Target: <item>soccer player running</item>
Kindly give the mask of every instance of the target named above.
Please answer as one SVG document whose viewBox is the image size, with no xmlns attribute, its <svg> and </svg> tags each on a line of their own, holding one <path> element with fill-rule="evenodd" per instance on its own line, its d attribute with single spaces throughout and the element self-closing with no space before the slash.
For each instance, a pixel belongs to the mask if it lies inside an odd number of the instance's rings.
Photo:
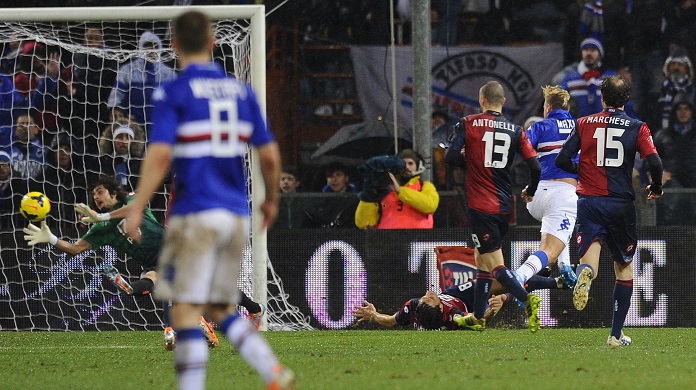
<svg viewBox="0 0 696 390">
<path fill-rule="evenodd" d="M 546 86 L 542 88 L 544 97 L 544 120 L 532 124 L 527 132 L 531 144 L 537 151 L 542 170 L 538 188 L 532 200 L 525 189 L 520 196 L 527 204 L 527 209 L 533 217 L 542 222 L 541 231 L 541 243 L 539 249 L 528 257 L 524 263 L 515 271 L 522 284 L 549 264 L 556 263 L 568 289 L 574 287 L 577 278 L 571 267 L 568 244 L 575 225 L 577 210 L 577 197 L 575 193 L 578 174 L 565 171 L 555 166 L 555 158 L 571 131 L 575 129 L 576 123 L 568 111 L 570 96 L 568 92 L 557 86 Z"/>
<path fill-rule="evenodd" d="M 461 318 L 462 325 L 477 330 L 485 329 L 484 314 L 486 310 L 493 280 L 497 280 L 507 292 L 524 304 L 530 331 L 535 332 L 541 327 L 538 313 L 540 298 L 533 294 L 529 294 L 505 265 L 501 247 L 503 237 L 507 234 L 512 204 L 510 171 L 516 153 L 520 154 L 529 167 L 531 179 L 525 193 L 530 199 L 534 196 L 539 180 L 541 169 L 536 152 L 531 145 L 524 130 L 508 120 L 501 114 L 505 99 L 503 86 L 498 81 L 490 81 L 479 89 L 479 102 L 483 113 L 463 117 L 455 127 L 455 137 L 445 155 L 445 160 L 448 164 L 464 167 L 466 171 L 467 214 L 472 231 L 472 240 L 475 245 L 475 257 L 477 268 L 474 309 L 473 313 Z"/>
<path fill-rule="evenodd" d="M 170 167 L 176 178 L 174 185 L 177 196 L 172 201 L 158 269 L 161 273 L 157 294 L 160 299 L 172 299 L 172 324 L 178 335 L 174 358 L 179 389 L 205 389 L 208 351 L 197 320 L 204 311 L 210 315 L 241 355 L 260 375 L 270 389 L 285 389 L 294 387 L 294 373 L 281 365 L 266 340 L 252 325 L 237 314 L 235 308 L 239 292 L 237 285 L 244 248 L 249 234 L 250 220 L 247 207 L 247 191 L 244 170 L 244 157 L 248 143 L 256 149 L 265 187 L 265 200 L 258 205 L 263 215 L 262 229 L 268 228 L 278 216 L 280 158 L 278 146 L 268 128 L 252 88 L 225 74 L 224 70 L 210 59 L 215 43 L 209 18 L 199 11 L 187 11 L 172 21 L 172 44 L 182 70 L 178 78 L 157 89 L 153 94 L 153 121 L 148 152 L 142 166 L 142 175 L 136 192 L 137 196 L 127 217 L 126 232 L 137 232 L 147 203 L 166 176 Z"/>
<path fill-rule="evenodd" d="M 613 295 L 613 314 L 611 331 L 607 343 L 613 347 L 630 345 L 631 339 L 623 334 L 623 327 L 633 292 L 633 268 L 632 264 L 637 242 L 636 212 L 634 202 L 635 196 L 632 184 L 632 175 L 636 152 L 648 162 L 652 183 L 646 187 L 648 201 L 662 196 L 662 164 L 652 140 L 650 129 L 644 122 L 629 117 L 622 109 L 630 97 L 630 86 L 627 81 L 619 76 L 610 76 L 601 82 L 601 97 L 604 111 L 577 119 L 577 128 L 571 134 L 556 158 L 556 165 L 566 171 L 579 174 L 577 213 L 577 238 L 580 263 L 577 269 L 578 280 L 573 293 L 573 302 L 576 310 L 583 310 L 587 304 L 592 281 L 597 275 L 602 244 L 606 243 L 613 259 L 616 279 Z M 579 164 L 571 160 L 579 151 L 580 157 Z"/>
</svg>

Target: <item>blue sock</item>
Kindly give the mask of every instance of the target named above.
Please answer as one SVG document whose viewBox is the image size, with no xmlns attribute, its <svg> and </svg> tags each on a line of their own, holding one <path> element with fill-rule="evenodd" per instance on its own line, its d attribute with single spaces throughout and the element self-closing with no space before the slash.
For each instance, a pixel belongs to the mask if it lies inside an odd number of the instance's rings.
<svg viewBox="0 0 696 390">
<path fill-rule="evenodd" d="M 537 251 L 533 253 L 533 255 L 540 259 L 541 265 L 541 269 L 545 268 L 548 264 L 549 260 L 548 261 L 548 256 L 545 252 L 541 250 L 537 250 Z"/>
<path fill-rule="evenodd" d="M 530 292 L 535 290 L 544 289 L 557 289 L 558 287 L 555 278 L 546 277 L 542 277 L 537 275 L 533 275 L 527 282 L 526 285 L 526 290 Z"/>
<path fill-rule="evenodd" d="M 629 280 L 618 280 L 617 278 L 615 285 L 613 296 L 613 306 L 614 310 L 613 315 L 611 331 L 611 335 L 618 339 L 620 338 L 622 329 L 628 312 L 633 291 L 633 279 Z"/>
<path fill-rule="evenodd" d="M 526 303 L 528 293 L 519 283 L 510 270 L 506 266 L 502 265 L 495 268 L 492 273 L 493 277 L 502 285 L 504 289 L 512 295 L 522 303 Z"/>
<path fill-rule="evenodd" d="M 483 318 L 488 305 L 488 301 L 491 291 L 490 291 L 493 280 L 492 274 L 478 269 L 476 278 L 476 282 L 474 290 L 474 316 L 478 319 Z"/>
<path fill-rule="evenodd" d="M 584 268 L 589 268 L 591 271 L 593 279 L 595 275 L 595 270 L 588 264 L 579 264 L 576 270 L 576 275 L 580 275 L 580 274 Z"/>
</svg>

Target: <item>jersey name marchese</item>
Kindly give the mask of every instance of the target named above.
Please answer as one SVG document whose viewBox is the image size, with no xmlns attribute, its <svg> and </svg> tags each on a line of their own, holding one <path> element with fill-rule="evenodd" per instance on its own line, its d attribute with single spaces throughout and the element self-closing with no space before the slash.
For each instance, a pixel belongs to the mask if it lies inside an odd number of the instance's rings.
<svg viewBox="0 0 696 390">
<path fill-rule="evenodd" d="M 484 127 L 514 131 L 515 129 L 515 125 L 511 123 L 504 122 L 488 119 L 482 118 L 484 119 L 475 119 L 472 123 L 473 126 L 480 127 Z"/>
<path fill-rule="evenodd" d="M 600 123 L 613 124 L 623 126 L 627 126 L 631 123 L 628 119 L 610 116 L 590 116 L 586 118 L 586 123 Z"/>
</svg>

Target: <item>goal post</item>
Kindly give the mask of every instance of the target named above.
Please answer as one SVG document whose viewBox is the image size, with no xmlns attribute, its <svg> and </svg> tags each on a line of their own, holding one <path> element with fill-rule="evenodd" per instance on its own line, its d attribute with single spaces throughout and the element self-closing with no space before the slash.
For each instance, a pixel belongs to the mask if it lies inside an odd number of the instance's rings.
<svg viewBox="0 0 696 390">
<path fill-rule="evenodd" d="M 51 8 L 0 9 L 0 42 L 8 43 L 12 34 L 23 40 L 30 40 L 52 47 L 59 47 L 61 51 L 72 53 L 82 51 L 112 59 L 120 65 L 139 55 L 136 47 L 138 39 L 135 34 L 122 37 L 118 34 L 107 51 L 80 46 L 75 34 L 71 33 L 71 27 L 84 30 L 86 24 L 119 25 L 124 24 L 126 30 L 140 31 L 147 28 L 139 27 L 138 23 L 148 23 L 164 25 L 158 33 L 165 35 L 168 31 L 168 22 L 183 12 L 190 10 L 196 10 L 206 13 L 216 23 L 216 41 L 228 44 L 239 39 L 246 40 L 241 53 L 232 48 L 234 69 L 226 69 L 251 85 L 257 96 L 263 113 L 266 114 L 266 40 L 265 7 L 261 5 L 235 5 L 231 6 L 186 6 Z M 251 296 L 258 302 L 269 307 L 269 321 L 278 323 L 277 329 L 311 329 L 306 318 L 296 308 L 288 307 L 284 292 L 280 295 L 280 315 L 273 317 L 273 305 L 269 306 L 268 285 L 278 278 L 274 273 L 270 281 L 268 271 L 273 269 L 268 257 L 265 232 L 261 229 L 263 218 L 259 210 L 264 198 L 264 185 L 256 153 L 252 149 L 247 180 L 250 187 L 251 226 L 249 251 L 245 251 L 245 264 L 251 265 L 251 274 L 242 272 L 242 277 L 250 278 Z M 169 38 L 165 37 L 161 55 L 162 61 L 176 62 L 173 54 L 168 46 Z M 108 255 L 94 253 L 95 262 L 109 258 L 111 262 L 116 255 L 109 251 Z M 19 254 L 26 250 L 26 244 L 16 243 L 15 253 Z M 23 226 L 19 223 L 12 226 L 17 237 Z M 230 28 L 228 21 L 243 20 L 240 24 Z M 39 252 L 48 253 L 58 252 L 49 248 L 41 248 Z M 83 282 L 91 287 L 93 291 L 95 281 Z M 7 327 L 0 317 L 0 330 Z M 124 46 L 122 40 L 128 40 L 130 48 Z M 53 271 L 38 269 L 37 274 Z M 64 259 L 68 265 L 74 259 Z M 3 298 L 0 293 L 0 305 Z"/>
</svg>

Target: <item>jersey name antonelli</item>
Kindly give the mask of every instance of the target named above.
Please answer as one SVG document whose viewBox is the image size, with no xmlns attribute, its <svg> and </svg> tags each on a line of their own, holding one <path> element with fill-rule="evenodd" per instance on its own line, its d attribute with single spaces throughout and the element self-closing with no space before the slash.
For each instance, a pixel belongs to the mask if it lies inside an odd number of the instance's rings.
<svg viewBox="0 0 696 390">
<path fill-rule="evenodd" d="M 467 116 L 462 119 L 462 126 L 464 133 L 464 142 L 466 166 L 466 186 L 468 207 L 478 211 L 494 214 L 510 213 L 512 209 L 512 195 L 510 173 L 515 155 L 519 152 L 524 161 L 537 155 L 521 126 L 512 123 L 499 113 L 491 111 L 487 111 L 483 113 Z"/>
</svg>

